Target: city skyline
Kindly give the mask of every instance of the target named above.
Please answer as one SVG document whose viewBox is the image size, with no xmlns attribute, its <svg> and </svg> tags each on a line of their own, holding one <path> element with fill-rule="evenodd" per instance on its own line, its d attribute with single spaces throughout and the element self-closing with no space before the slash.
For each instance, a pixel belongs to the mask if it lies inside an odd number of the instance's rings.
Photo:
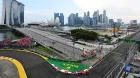
<svg viewBox="0 0 140 78">
<path fill-rule="evenodd" d="M 126 1 L 124 0 L 124 2 L 120 1 L 116 2 L 118 3 L 118 2 L 122 3 L 120 4 L 115 7 L 112 5 L 116 5 L 114 3 L 112 4 L 108 4 L 113 1 L 107 0 L 106 4 L 102 4 L 105 2 L 103 1 L 100 3 L 97 1 L 91 0 L 87 0 L 87 2 L 84 1 L 86 0 L 82 0 L 78 3 L 77 4 L 78 0 L 67 0 L 69 1 L 63 0 L 58 0 L 60 1 L 52 0 L 43 0 L 39 2 L 36 2 L 32 0 L 28 1 L 30 0 L 17 0 L 25 4 L 26 5 L 25 10 L 25 24 L 26 22 L 39 21 L 43 21 L 48 22 L 46 21 L 52 18 L 53 18 L 53 14 L 56 13 L 63 13 L 65 17 L 65 21 L 67 21 L 64 23 L 67 23 L 69 14 L 73 13 L 76 14 L 74 13 L 79 13 L 79 16 L 83 16 L 84 14 L 84 12 L 90 11 L 90 15 L 91 17 L 94 11 L 99 9 L 101 12 L 104 8 L 107 12 L 108 17 L 114 19 L 114 21 L 117 21 L 118 18 L 121 18 L 124 22 L 129 23 L 130 23 L 130 20 L 135 20 L 135 19 L 139 21 L 140 19 L 139 10 L 136 10 L 136 6 L 135 9 L 133 5 L 130 9 L 127 5 L 131 3 L 131 1 L 130 0 L 126 3 L 128 4 L 123 5 L 123 3 Z M 88 7 L 87 4 L 89 4 L 90 6 L 89 2 L 94 3 L 92 4 L 93 5 L 97 8 L 93 8 L 93 6 Z M 2 16 L 1 12 L 2 12 L 1 10 L 2 6 L 0 6 L 0 22 L 1 20 L 1 16 Z M 137 0 L 132 1 L 135 3 L 136 3 L 140 2 Z M 2 4 L 2 0 L 0 0 L 0 4 Z M 104 7 L 108 5 L 111 8 L 106 7 Z M 99 7 L 99 3 L 100 5 L 102 5 L 103 6 Z M 98 5 L 94 5 L 96 2 Z M 134 5 L 137 6 L 138 6 L 138 4 Z M 81 6 L 83 5 L 87 5 L 85 6 Z M 35 2 L 34 3 L 34 4 L 31 3 Z M 85 2 L 85 4 L 82 3 Z M 98 0 L 100 1 L 102 0 Z M 113 9 L 114 8 L 116 9 Z"/>
</svg>

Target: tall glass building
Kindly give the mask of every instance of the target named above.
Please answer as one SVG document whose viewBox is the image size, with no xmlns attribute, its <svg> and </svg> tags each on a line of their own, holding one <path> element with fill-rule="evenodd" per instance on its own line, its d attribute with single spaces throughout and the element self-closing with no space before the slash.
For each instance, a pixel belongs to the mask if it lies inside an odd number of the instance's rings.
<svg viewBox="0 0 140 78">
<path fill-rule="evenodd" d="M 61 25 L 64 25 L 64 17 L 63 13 L 60 13 L 60 18 L 59 16 L 60 20 Z"/>
<path fill-rule="evenodd" d="M 2 24 L 11 25 L 19 25 L 24 23 L 24 4 L 21 3 L 15 0 L 3 0 L 3 4 L 2 17 Z"/>
<path fill-rule="evenodd" d="M 103 13 L 103 23 L 106 23 L 106 10 L 104 10 Z"/>
<path fill-rule="evenodd" d="M 101 13 L 99 17 L 100 17 L 99 21 L 100 19 L 100 23 L 103 23 L 103 15 Z"/>
<path fill-rule="evenodd" d="M 59 18 L 59 13 L 54 13 L 54 23 L 56 19 L 58 16 Z"/>
<path fill-rule="evenodd" d="M 11 24 L 11 19 L 10 15 L 11 17 L 11 12 L 12 0 L 3 0 L 3 4 L 2 13 L 2 18 L 1 23 L 4 24 L 8 25 Z"/>
<path fill-rule="evenodd" d="M 93 25 L 97 25 L 98 23 L 98 18 L 97 20 L 98 14 L 98 12 L 96 10 L 93 15 Z"/>
<path fill-rule="evenodd" d="M 20 3 L 19 4 L 20 9 L 19 7 L 20 11 L 19 16 L 20 18 L 20 24 L 23 24 L 24 22 L 24 4 Z"/>
</svg>

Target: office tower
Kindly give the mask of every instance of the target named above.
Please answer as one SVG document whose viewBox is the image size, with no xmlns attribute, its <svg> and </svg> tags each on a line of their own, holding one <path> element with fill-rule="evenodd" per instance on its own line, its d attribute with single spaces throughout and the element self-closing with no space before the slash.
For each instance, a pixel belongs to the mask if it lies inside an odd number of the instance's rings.
<svg viewBox="0 0 140 78">
<path fill-rule="evenodd" d="M 93 24 L 93 20 L 94 19 L 90 18 L 90 23 L 91 27 Z"/>
<path fill-rule="evenodd" d="M 106 10 L 104 10 L 103 13 L 103 23 L 106 23 Z"/>
<path fill-rule="evenodd" d="M 64 25 L 64 17 L 63 13 L 60 13 L 60 17 L 59 17 L 61 25 Z"/>
<path fill-rule="evenodd" d="M 114 20 L 113 19 L 109 19 L 109 24 L 112 26 L 114 24 Z"/>
<path fill-rule="evenodd" d="M 89 18 L 90 16 L 90 12 L 88 10 L 87 15 Z"/>
<path fill-rule="evenodd" d="M 85 11 L 84 13 L 83 22 L 84 25 L 86 25 L 87 16 Z"/>
<path fill-rule="evenodd" d="M 76 13 L 75 25 L 80 25 L 80 20 L 82 20 L 78 17 L 79 15 L 80 14 Z"/>
<path fill-rule="evenodd" d="M 54 13 L 54 23 L 56 19 L 58 16 L 59 18 L 59 13 Z"/>
<path fill-rule="evenodd" d="M 130 24 L 137 24 L 137 20 L 132 20 L 131 19 Z"/>
<path fill-rule="evenodd" d="M 20 20 L 20 24 L 23 24 L 24 22 L 24 4 L 20 3 L 19 4 L 19 14 Z"/>
<path fill-rule="evenodd" d="M 76 21 L 76 15 L 72 13 L 71 13 L 68 18 L 69 22 L 68 20 L 69 25 L 74 26 Z"/>
<path fill-rule="evenodd" d="M 117 23 L 119 27 L 120 26 L 122 25 L 122 19 L 117 19 Z"/>
<path fill-rule="evenodd" d="M 104 23 L 108 24 L 108 17 L 106 15 L 106 22 Z"/>
<path fill-rule="evenodd" d="M 93 25 L 97 25 L 98 23 L 98 22 L 97 18 L 98 14 L 96 10 L 93 15 Z"/>
<path fill-rule="evenodd" d="M 76 17 L 76 22 L 74 23 L 78 26 L 81 26 L 83 23 L 82 17 Z"/>
<path fill-rule="evenodd" d="M 90 17 L 87 17 L 87 24 L 85 25 L 90 26 L 90 20 L 91 22 Z"/>
<path fill-rule="evenodd" d="M 2 24 L 11 25 L 19 25 L 24 23 L 24 7 L 25 5 L 15 0 L 3 0 L 2 16 L 2 18 L 1 22 Z"/>
<path fill-rule="evenodd" d="M 78 15 L 80 14 L 76 13 L 76 17 L 80 16 Z"/>
<path fill-rule="evenodd" d="M 100 22 L 99 17 L 99 10 L 97 10 L 97 23 Z"/>
<path fill-rule="evenodd" d="M 117 23 L 122 23 L 122 19 L 117 19 Z"/>
<path fill-rule="evenodd" d="M 100 14 L 99 19 L 101 24 L 102 22 L 103 24 L 103 14 Z"/>
</svg>

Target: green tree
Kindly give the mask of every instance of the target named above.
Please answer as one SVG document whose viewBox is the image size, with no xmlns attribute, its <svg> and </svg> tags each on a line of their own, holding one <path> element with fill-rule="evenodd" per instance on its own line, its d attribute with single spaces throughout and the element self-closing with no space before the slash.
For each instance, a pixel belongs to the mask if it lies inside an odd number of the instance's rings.
<svg viewBox="0 0 140 78">
<path fill-rule="evenodd" d="M 71 31 L 71 35 L 73 38 L 87 40 L 94 40 L 98 39 L 98 34 L 95 32 L 91 31 L 91 32 L 87 30 L 79 29 L 75 29 Z"/>
</svg>

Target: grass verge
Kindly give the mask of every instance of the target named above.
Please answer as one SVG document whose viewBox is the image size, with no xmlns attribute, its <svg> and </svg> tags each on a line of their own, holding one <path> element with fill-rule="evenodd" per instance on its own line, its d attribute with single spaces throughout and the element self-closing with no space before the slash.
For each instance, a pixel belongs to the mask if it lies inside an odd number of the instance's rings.
<svg viewBox="0 0 140 78">
<path fill-rule="evenodd" d="M 41 51 L 46 52 L 50 54 L 57 54 L 55 52 L 48 48 L 41 46 L 37 46 L 36 49 Z"/>
</svg>

